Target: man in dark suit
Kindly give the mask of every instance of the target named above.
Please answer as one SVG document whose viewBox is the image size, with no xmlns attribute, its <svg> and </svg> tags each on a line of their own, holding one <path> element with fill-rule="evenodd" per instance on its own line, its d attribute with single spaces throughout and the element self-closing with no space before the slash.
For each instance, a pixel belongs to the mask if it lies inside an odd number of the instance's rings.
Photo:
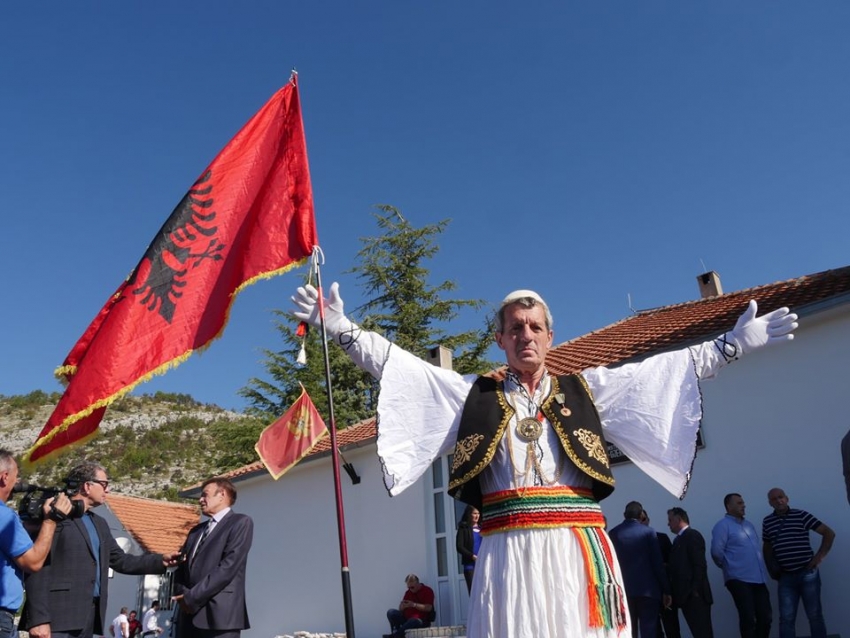
<svg viewBox="0 0 850 638">
<path fill-rule="evenodd" d="M 160 574 L 165 572 L 167 567 L 176 563 L 176 555 L 146 554 L 138 556 L 127 554 L 120 548 L 110 532 L 107 521 L 90 511 L 105 502 L 109 487 L 109 481 L 105 469 L 97 463 L 87 462 L 74 467 L 66 480 L 68 487 L 77 491 L 70 499 L 82 502 L 86 512 L 79 518 L 71 518 L 57 524 L 50 552 L 42 570 L 28 577 L 26 583 L 26 601 L 20 626 L 26 627 L 32 638 L 90 638 L 94 634 L 104 635 L 106 629 L 105 617 L 107 606 L 109 568 L 124 574 Z"/>
<path fill-rule="evenodd" d="M 204 482 L 199 500 L 202 513 L 210 518 L 193 528 L 189 533 L 181 551 L 183 561 L 176 573 L 177 595 L 173 598 L 179 603 L 178 638 L 238 638 L 242 629 L 248 629 L 249 625 L 245 595 L 246 564 L 253 537 L 253 521 L 248 515 L 235 513 L 231 508 L 237 497 L 236 489 L 228 479 L 212 478 Z"/>
<path fill-rule="evenodd" d="M 658 638 L 681 638 L 681 634 L 678 616 L 678 610 L 674 607 L 665 605 L 661 611 L 661 614 L 659 619 Z M 672 543 L 668 535 L 662 532 L 656 532 L 663 563 L 669 582 L 669 571 L 668 567 L 670 554 L 672 549 Z M 639 519 L 642 525 L 650 526 L 650 519 L 648 513 L 644 510 Z"/>
<path fill-rule="evenodd" d="M 644 509 L 640 503 L 633 501 L 626 505 L 623 522 L 608 532 L 616 552 L 622 572 L 630 612 L 633 638 L 653 638 L 657 637 L 658 619 L 662 607 L 670 604 L 669 588 L 656 533 L 652 528 L 638 522 Z"/>
<path fill-rule="evenodd" d="M 694 638 L 714 638 L 711 619 L 711 607 L 713 599 L 707 573 L 706 548 L 703 536 L 696 530 L 690 527 L 687 512 L 681 508 L 675 507 L 668 511 L 668 524 L 670 529 L 676 536 L 670 556 L 669 569 L 671 587 L 674 604 L 681 609 Z"/>
</svg>

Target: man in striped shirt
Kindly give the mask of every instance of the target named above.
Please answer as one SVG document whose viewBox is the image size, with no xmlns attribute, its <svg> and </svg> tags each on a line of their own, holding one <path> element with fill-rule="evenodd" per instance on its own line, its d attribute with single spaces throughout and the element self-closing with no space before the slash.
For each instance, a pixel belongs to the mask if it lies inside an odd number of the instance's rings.
<svg viewBox="0 0 850 638">
<path fill-rule="evenodd" d="M 778 591 L 780 622 L 780 638 L 794 638 L 797 611 L 801 597 L 809 623 L 812 638 L 826 638 L 826 629 L 820 599 L 821 582 L 818 567 L 831 548 L 835 535 L 832 529 L 811 514 L 803 510 L 789 508 L 789 498 L 781 488 L 773 488 L 768 493 L 768 501 L 774 511 L 764 518 L 762 535 L 765 559 L 775 558 L 780 568 Z M 823 536 L 818 552 L 813 553 L 809 536 L 811 530 Z"/>
</svg>

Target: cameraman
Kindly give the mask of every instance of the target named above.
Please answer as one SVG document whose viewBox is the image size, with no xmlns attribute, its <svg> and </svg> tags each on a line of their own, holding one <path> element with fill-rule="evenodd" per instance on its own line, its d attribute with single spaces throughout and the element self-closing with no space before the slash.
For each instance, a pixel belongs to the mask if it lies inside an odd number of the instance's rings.
<svg viewBox="0 0 850 638">
<path fill-rule="evenodd" d="M 66 495 L 62 494 L 46 501 L 43 508 L 44 522 L 34 543 L 30 538 L 17 515 L 8 507 L 0 505 L 0 567 L 2 567 L 2 580 L 0 580 L 0 638 L 10 638 L 15 635 L 14 618 L 23 601 L 22 571 L 35 572 L 41 569 L 49 552 L 56 527 L 56 519 L 61 519 L 71 511 L 71 504 Z M 18 466 L 11 452 L 0 448 L 0 496 L 4 504 L 9 498 L 18 479 Z"/>
<path fill-rule="evenodd" d="M 72 501 L 82 501 L 85 512 L 80 518 L 70 518 L 58 524 L 48 559 L 40 572 L 32 575 L 26 580 L 27 598 L 21 622 L 33 638 L 91 638 L 94 633 L 104 635 L 108 588 L 108 568 L 127 574 L 163 574 L 168 567 L 176 564 L 177 554 L 164 555 L 148 553 L 139 556 L 127 554 L 120 548 L 110 532 L 107 521 L 90 511 L 105 502 L 110 482 L 103 466 L 92 462 L 85 462 L 72 469 L 66 481 Z"/>
</svg>

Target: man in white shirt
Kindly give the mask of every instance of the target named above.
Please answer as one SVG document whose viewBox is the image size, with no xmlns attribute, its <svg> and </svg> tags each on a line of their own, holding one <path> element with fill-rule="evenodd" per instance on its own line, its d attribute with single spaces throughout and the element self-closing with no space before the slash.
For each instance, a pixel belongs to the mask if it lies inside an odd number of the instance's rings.
<svg viewBox="0 0 850 638">
<path fill-rule="evenodd" d="M 160 607 L 160 600 L 154 600 L 150 608 L 144 613 L 142 624 L 142 638 L 148 638 L 159 635 L 163 630 L 158 624 L 158 614 Z"/>
<path fill-rule="evenodd" d="M 127 615 L 128 611 L 128 607 L 122 607 L 119 614 L 112 622 L 110 629 L 110 635 L 114 638 L 129 638 L 129 623 Z"/>
</svg>

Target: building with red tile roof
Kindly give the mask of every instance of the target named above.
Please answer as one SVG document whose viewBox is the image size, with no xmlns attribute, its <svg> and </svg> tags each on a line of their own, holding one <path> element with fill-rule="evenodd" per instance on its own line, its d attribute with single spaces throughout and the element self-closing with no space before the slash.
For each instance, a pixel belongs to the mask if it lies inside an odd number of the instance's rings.
<svg viewBox="0 0 850 638">
<path fill-rule="evenodd" d="M 710 543 L 712 527 L 724 515 L 723 498 L 729 492 L 741 493 L 747 503 L 747 515 L 759 530 L 762 517 L 770 511 L 766 496 L 768 489 L 782 486 L 794 506 L 806 509 L 833 528 L 839 538 L 850 537 L 850 518 L 841 467 L 840 442 L 850 427 L 845 401 L 849 389 L 847 362 L 850 358 L 850 266 L 725 294 L 709 274 L 699 284 L 705 291 L 701 299 L 637 312 L 610 325 L 558 345 L 550 351 L 546 364 L 553 373 L 575 372 L 591 366 L 615 366 L 710 339 L 732 328 L 750 299 L 758 300 L 760 314 L 787 305 L 801 317 L 794 341 L 742 356 L 700 385 L 703 406 L 702 439 L 687 497 L 680 502 L 629 462 L 612 467 L 617 484 L 614 494 L 601 503 L 610 525 L 620 522 L 626 502 L 641 501 L 656 531 L 664 532 L 667 509 L 679 505 L 689 512 L 691 523 Z M 354 615 L 358 633 L 377 636 L 386 631 L 385 610 L 397 600 L 406 573 L 415 573 L 437 593 L 438 622 L 445 626 L 465 623 L 468 594 L 454 552 L 455 522 L 463 506 L 446 495 L 449 460 L 436 458 L 430 471 L 400 495 L 388 499 L 376 447 L 376 424 L 372 418 L 337 432 L 340 447 L 363 481 L 355 485 L 344 476 L 341 484 Z M 276 635 L 300 630 L 341 631 L 344 625 L 339 583 L 340 551 L 329 443 L 327 439 L 280 480 L 274 482 L 259 461 L 229 473 L 239 487 L 238 510 L 253 517 L 255 524 L 254 549 L 249 557 L 248 593 L 252 626 L 258 635 Z M 850 626 L 850 608 L 843 604 L 843 565 L 850 563 L 850 545 L 837 542 L 821 567 L 824 613 L 831 632 Z M 713 619 L 717 635 L 735 635 L 738 615 L 722 581 L 722 571 L 710 563 L 708 570 L 715 600 Z"/>
<path fill-rule="evenodd" d="M 200 521 L 200 511 L 197 505 L 178 503 L 123 495 L 111 492 L 106 502 L 106 506 L 115 516 L 127 532 L 131 534 L 143 551 L 158 553 L 174 553 L 180 548 L 190 529 Z"/>
<path fill-rule="evenodd" d="M 595 366 L 612 366 L 642 359 L 648 356 L 702 342 L 731 329 L 752 298 L 758 302 L 760 315 L 784 306 L 789 307 L 802 317 L 825 307 L 837 304 L 850 303 L 850 266 L 724 294 L 713 295 L 679 304 L 640 311 L 615 323 L 553 347 L 547 357 L 547 367 L 552 374 L 571 374 Z M 373 417 L 337 431 L 337 443 L 342 452 L 373 443 L 377 437 L 376 421 Z M 234 480 L 266 473 L 263 463 L 259 461 L 226 473 Z M 326 436 L 301 462 L 327 457 L 330 453 L 330 439 Z M 709 292 L 719 290 L 719 281 L 714 273 L 707 273 L 697 278 Z"/>
<path fill-rule="evenodd" d="M 104 506 L 97 508 L 96 513 L 106 520 L 113 536 L 124 551 L 135 554 L 146 552 L 169 554 L 179 550 L 191 528 L 200 521 L 200 513 L 198 505 L 171 502 L 110 493 Z M 107 618 L 114 618 L 122 606 L 138 611 L 139 620 L 154 600 L 161 599 L 160 626 L 171 616 L 172 574 L 130 575 L 110 571 L 109 598 Z"/>
</svg>

